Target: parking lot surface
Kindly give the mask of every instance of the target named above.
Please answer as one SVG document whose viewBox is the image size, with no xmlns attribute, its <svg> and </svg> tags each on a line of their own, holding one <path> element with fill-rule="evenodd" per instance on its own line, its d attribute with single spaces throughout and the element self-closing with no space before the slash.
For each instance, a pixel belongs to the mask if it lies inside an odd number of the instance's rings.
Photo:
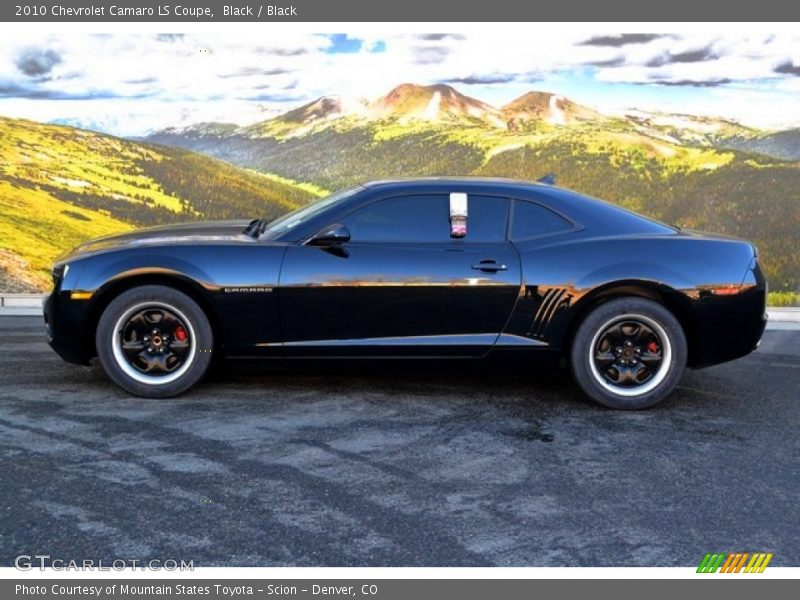
<svg viewBox="0 0 800 600">
<path fill-rule="evenodd" d="M 147 400 L 131 397 L 110 384 L 100 368 L 64 364 L 46 345 L 40 318 L 0 316 L 0 564 L 10 566 L 19 554 L 45 554 L 64 559 L 185 559 L 199 566 L 489 566 L 695 566 L 706 552 L 774 551 L 773 565 L 800 565 L 800 418 L 800 331 L 768 331 L 759 352 L 736 362 L 686 374 L 676 393 L 663 405 L 647 412 L 625 413 L 600 409 L 585 399 L 568 377 L 532 376 L 526 368 L 486 365 L 354 363 L 238 369 L 220 373 L 177 400 Z"/>
</svg>

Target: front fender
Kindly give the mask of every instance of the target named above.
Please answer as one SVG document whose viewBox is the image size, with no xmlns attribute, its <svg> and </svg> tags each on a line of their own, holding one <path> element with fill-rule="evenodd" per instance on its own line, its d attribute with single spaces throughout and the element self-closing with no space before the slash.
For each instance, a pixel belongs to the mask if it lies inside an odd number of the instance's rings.
<svg viewBox="0 0 800 600">
<path fill-rule="evenodd" d="M 87 259 L 82 267 L 80 275 L 73 284 L 76 291 L 100 293 L 122 280 L 132 277 L 146 275 L 164 275 L 192 281 L 206 288 L 213 287 L 212 279 L 208 273 L 195 262 L 167 253 L 133 253 L 131 254 L 105 254 Z"/>
<path fill-rule="evenodd" d="M 265 244 L 211 245 L 182 245 L 154 248 L 134 248 L 93 255 L 75 261 L 74 277 L 59 295 L 61 304 L 70 306 L 70 311 L 82 315 L 83 340 L 88 350 L 92 337 L 92 321 L 119 292 L 139 283 L 166 285 L 175 282 L 179 288 L 193 296 L 209 315 L 215 328 L 215 337 L 221 348 L 236 354 L 252 354 L 260 347 L 280 340 L 280 322 L 278 310 L 277 289 L 285 246 Z"/>
</svg>

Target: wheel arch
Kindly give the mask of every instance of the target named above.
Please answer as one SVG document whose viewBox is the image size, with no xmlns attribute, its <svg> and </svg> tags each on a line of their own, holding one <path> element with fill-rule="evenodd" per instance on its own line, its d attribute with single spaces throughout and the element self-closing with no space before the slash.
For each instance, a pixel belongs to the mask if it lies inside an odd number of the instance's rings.
<svg viewBox="0 0 800 600">
<path fill-rule="evenodd" d="M 93 295 L 88 324 L 91 331 L 91 349 L 96 357 L 98 351 L 95 346 L 94 337 L 101 315 L 109 304 L 121 294 L 131 289 L 147 285 L 159 285 L 172 288 L 185 294 L 197 303 L 208 319 L 213 333 L 215 345 L 219 344 L 221 328 L 217 313 L 205 289 L 198 283 L 190 278 L 177 273 L 151 272 L 153 273 L 138 273 L 117 278 L 104 285 Z"/>
<path fill-rule="evenodd" d="M 565 328 L 562 349 L 564 356 L 568 358 L 577 329 L 590 312 L 607 301 L 623 297 L 637 297 L 651 300 L 663 306 L 673 314 L 680 324 L 686 338 L 688 350 L 688 365 L 692 365 L 693 361 L 696 331 L 688 299 L 678 291 L 666 285 L 657 282 L 644 280 L 621 280 L 602 285 L 592 290 L 584 296 L 574 305 L 572 314 Z"/>
</svg>

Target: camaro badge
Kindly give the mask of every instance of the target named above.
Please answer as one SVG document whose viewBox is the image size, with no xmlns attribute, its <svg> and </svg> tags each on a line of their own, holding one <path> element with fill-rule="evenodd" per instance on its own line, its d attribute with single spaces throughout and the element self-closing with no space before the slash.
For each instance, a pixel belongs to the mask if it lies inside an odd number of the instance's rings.
<svg viewBox="0 0 800 600">
<path fill-rule="evenodd" d="M 224 293 L 266 293 L 273 292 L 273 287 L 226 287 L 222 289 Z"/>
</svg>

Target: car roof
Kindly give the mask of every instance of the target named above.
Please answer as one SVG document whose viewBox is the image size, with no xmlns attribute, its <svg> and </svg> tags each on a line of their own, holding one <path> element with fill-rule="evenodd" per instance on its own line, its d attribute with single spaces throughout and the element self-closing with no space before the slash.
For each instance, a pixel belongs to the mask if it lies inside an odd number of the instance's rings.
<svg viewBox="0 0 800 600">
<path fill-rule="evenodd" d="M 412 190 L 422 188 L 428 189 L 442 187 L 451 188 L 455 185 L 464 188 L 482 189 L 487 188 L 494 188 L 515 189 L 537 187 L 552 187 L 542 183 L 516 179 L 504 178 L 457 176 L 440 176 L 438 177 L 422 177 L 396 178 L 377 180 L 364 183 L 363 187 L 371 189 L 387 189 L 385 188 Z"/>
</svg>

